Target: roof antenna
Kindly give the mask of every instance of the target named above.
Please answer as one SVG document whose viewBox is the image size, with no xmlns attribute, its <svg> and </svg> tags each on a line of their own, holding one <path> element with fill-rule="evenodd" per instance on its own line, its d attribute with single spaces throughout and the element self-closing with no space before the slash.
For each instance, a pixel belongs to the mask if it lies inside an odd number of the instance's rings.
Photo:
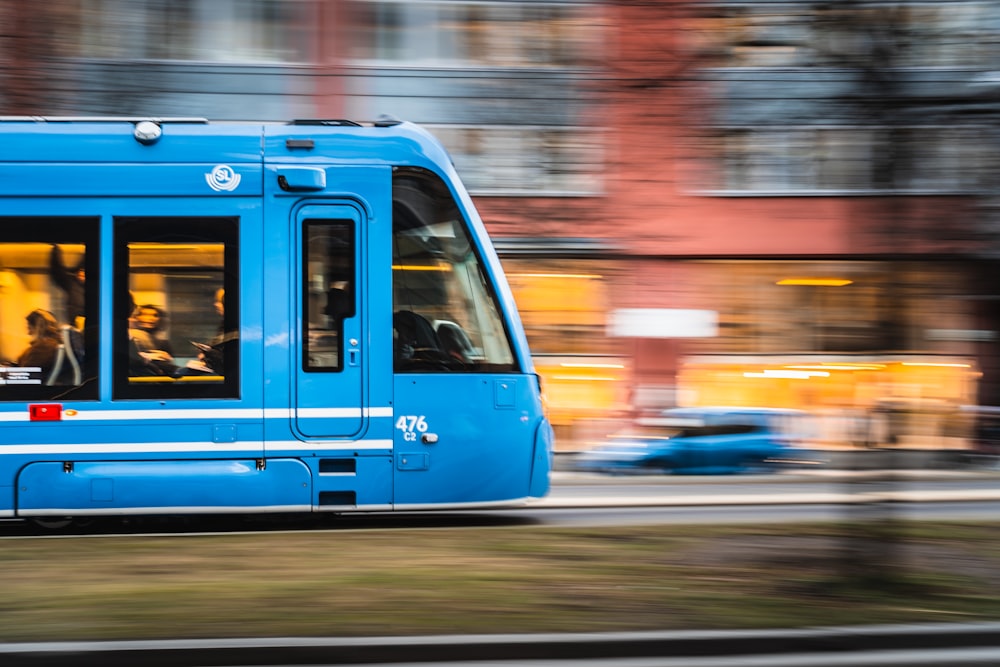
<svg viewBox="0 0 1000 667">
<path fill-rule="evenodd" d="M 375 127 L 392 127 L 401 124 L 402 121 L 389 114 L 381 114 L 373 123 Z"/>
</svg>

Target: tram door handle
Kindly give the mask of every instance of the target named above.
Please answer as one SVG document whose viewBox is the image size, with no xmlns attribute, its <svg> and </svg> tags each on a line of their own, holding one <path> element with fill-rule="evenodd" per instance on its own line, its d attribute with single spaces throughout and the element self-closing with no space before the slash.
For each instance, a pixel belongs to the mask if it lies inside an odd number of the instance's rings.
<svg viewBox="0 0 1000 667">
<path fill-rule="evenodd" d="M 348 351 L 348 365 L 352 367 L 358 366 L 359 360 L 358 340 L 352 337 L 349 341 L 350 348 Z"/>
</svg>

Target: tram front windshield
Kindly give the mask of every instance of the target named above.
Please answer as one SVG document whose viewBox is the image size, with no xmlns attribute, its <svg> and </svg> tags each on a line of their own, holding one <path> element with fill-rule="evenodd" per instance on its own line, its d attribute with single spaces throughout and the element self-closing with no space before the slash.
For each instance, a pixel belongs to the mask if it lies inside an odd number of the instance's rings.
<svg viewBox="0 0 1000 667">
<path fill-rule="evenodd" d="M 412 168 L 396 168 L 393 179 L 393 269 L 394 367 L 397 372 L 508 372 L 516 370 L 516 364 L 493 285 L 471 242 L 468 229 L 450 192 L 442 180 L 428 171 Z"/>
</svg>

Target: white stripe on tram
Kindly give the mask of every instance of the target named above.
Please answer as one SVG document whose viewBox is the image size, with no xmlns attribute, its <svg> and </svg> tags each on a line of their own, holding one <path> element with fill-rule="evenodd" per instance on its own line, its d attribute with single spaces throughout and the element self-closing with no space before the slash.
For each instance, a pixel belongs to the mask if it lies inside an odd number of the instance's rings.
<svg viewBox="0 0 1000 667">
<path fill-rule="evenodd" d="M 209 420 L 284 419 L 298 418 L 303 419 L 343 419 L 367 417 L 393 417 L 393 407 L 352 408 L 237 408 L 181 409 L 90 410 L 68 407 L 63 410 L 60 421 L 110 421 L 203 419 Z M 0 412 L 0 422 L 25 422 L 30 421 L 29 411 L 17 412 Z"/>
<path fill-rule="evenodd" d="M 61 444 L 22 444 L 0 445 L 0 455 L 35 454 L 59 455 L 86 454 L 136 454 L 181 453 L 216 455 L 220 453 L 242 453 L 249 458 L 258 457 L 261 453 L 286 452 L 307 452 L 311 454 L 322 451 L 352 451 L 393 450 L 392 439 L 371 439 L 355 441 L 250 441 L 230 443 L 200 442 L 111 443 Z"/>
</svg>

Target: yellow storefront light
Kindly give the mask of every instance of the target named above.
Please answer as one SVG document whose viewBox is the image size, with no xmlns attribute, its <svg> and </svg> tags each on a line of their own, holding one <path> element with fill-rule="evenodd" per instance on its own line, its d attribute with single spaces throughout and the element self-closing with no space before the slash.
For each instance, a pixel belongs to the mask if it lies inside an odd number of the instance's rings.
<svg viewBox="0 0 1000 667">
<path fill-rule="evenodd" d="M 902 362 L 901 366 L 928 367 L 959 368 L 971 368 L 971 364 L 961 363 L 948 363 L 926 362 Z"/>
<path fill-rule="evenodd" d="M 536 278 L 559 279 L 572 279 L 593 280 L 602 279 L 603 275 L 597 274 L 569 273 L 520 273 L 514 272 L 508 274 L 508 277 L 517 278 Z"/>
<path fill-rule="evenodd" d="M 742 377 L 751 378 L 782 379 L 808 379 L 814 377 L 829 377 L 831 373 L 823 371 L 809 371 L 781 369 L 766 369 L 760 372 L 744 372 Z"/>
<path fill-rule="evenodd" d="M 787 366 L 788 369 L 830 371 L 835 370 L 851 371 L 866 370 L 880 370 L 885 368 L 885 364 L 861 364 L 839 363 L 837 364 L 801 365 L 795 365 Z"/>
<path fill-rule="evenodd" d="M 625 368 L 624 364 L 589 363 L 560 363 L 560 367 L 567 368 L 594 368 L 617 369 L 623 369 Z"/>
<path fill-rule="evenodd" d="M 827 286 L 836 287 L 849 285 L 854 282 L 848 279 L 832 278 L 809 278 L 803 277 L 801 278 L 787 278 L 779 280 L 774 284 L 779 285 L 810 286 Z"/>
</svg>

